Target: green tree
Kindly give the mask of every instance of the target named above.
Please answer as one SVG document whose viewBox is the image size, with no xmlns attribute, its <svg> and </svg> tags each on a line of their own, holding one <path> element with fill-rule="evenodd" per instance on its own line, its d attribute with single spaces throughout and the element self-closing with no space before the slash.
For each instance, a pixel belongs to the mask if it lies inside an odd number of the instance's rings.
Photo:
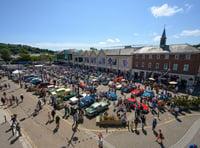
<svg viewBox="0 0 200 148">
<path fill-rule="evenodd" d="M 19 60 L 22 61 L 31 61 L 31 56 L 30 55 L 26 53 L 22 53 L 20 56 Z"/>
<path fill-rule="evenodd" d="M 0 51 L 1 57 L 3 60 L 7 62 L 11 60 L 11 51 L 10 53 L 9 49 L 5 48 L 2 48 Z"/>
</svg>

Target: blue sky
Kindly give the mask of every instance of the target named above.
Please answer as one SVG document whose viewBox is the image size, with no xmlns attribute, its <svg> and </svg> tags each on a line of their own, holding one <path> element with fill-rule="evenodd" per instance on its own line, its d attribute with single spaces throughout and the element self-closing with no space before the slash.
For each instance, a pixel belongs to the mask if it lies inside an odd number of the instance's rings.
<svg viewBox="0 0 200 148">
<path fill-rule="evenodd" d="M 136 45 L 140 44 L 145 45 L 159 45 L 159 40 L 165 24 L 166 26 L 167 44 L 180 44 L 184 43 L 195 44 L 200 44 L 200 21 L 199 17 L 200 11 L 199 7 L 200 5 L 200 0 L 139 0 L 141 1 L 135 0 L 0 0 L 0 16 L 1 20 L 0 27 L 0 43 L 11 43 L 24 44 L 47 49 L 58 50 L 73 48 L 80 49 L 88 49 L 91 47 L 95 47 L 99 49 L 108 47 L 126 45 Z"/>
</svg>

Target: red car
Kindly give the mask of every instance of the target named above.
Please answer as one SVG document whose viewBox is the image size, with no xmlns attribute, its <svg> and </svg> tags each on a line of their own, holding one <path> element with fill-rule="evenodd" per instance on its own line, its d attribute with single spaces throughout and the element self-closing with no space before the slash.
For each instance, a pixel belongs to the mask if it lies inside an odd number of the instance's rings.
<svg viewBox="0 0 200 148">
<path fill-rule="evenodd" d="M 117 77 L 119 78 L 116 78 L 112 81 L 116 82 L 120 82 L 122 79 L 122 77 Z"/>
<path fill-rule="evenodd" d="M 139 102 L 137 102 L 137 100 L 133 98 L 130 98 L 122 100 L 126 103 L 130 104 L 130 107 L 134 109 L 136 106 L 137 104 L 140 109 L 142 105 L 143 111 L 144 113 L 148 113 L 149 109 L 146 105 Z"/>
<path fill-rule="evenodd" d="M 131 95 L 135 95 L 138 96 L 144 92 L 144 90 L 142 89 L 136 89 L 132 91 L 131 94 Z"/>
</svg>

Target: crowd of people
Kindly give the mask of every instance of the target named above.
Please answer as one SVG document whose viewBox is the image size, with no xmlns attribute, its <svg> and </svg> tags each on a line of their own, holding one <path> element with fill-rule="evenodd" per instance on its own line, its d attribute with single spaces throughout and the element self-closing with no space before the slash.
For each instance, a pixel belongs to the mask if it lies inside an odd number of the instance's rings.
<svg viewBox="0 0 200 148">
<path fill-rule="evenodd" d="M 50 67 L 45 67 L 41 69 L 30 69 L 27 74 L 31 73 L 37 75 L 45 82 L 52 83 L 58 86 L 64 85 L 64 86 L 73 88 L 72 90 L 79 93 L 79 84 L 84 82 L 85 86 L 84 88 L 83 86 L 80 92 L 86 92 L 92 95 L 94 94 L 98 96 L 96 101 L 100 101 L 105 100 L 109 102 L 112 102 L 105 97 L 101 96 L 100 92 L 95 89 L 97 87 L 91 87 L 92 89 L 86 86 L 96 86 L 103 85 L 103 81 L 94 81 L 94 82 L 89 79 L 91 74 L 92 75 L 98 76 L 103 74 L 103 72 L 99 72 L 97 71 L 91 72 L 91 70 L 84 70 L 72 68 L 60 67 L 59 68 L 55 67 L 54 68 Z M 171 93 L 164 89 L 155 88 L 144 83 L 143 84 L 137 83 L 133 80 L 127 78 L 126 86 L 135 86 L 139 89 L 144 89 L 144 91 L 151 90 L 156 93 L 151 97 L 137 97 L 137 101 L 146 105 L 150 108 L 150 112 L 157 115 L 157 118 L 153 118 L 152 123 L 152 131 L 155 132 L 156 127 L 160 114 L 159 114 L 162 110 L 165 105 L 167 106 L 170 112 L 174 113 L 177 119 L 180 108 L 174 104 L 170 102 Z M 113 103 L 117 111 L 116 112 L 117 116 L 122 111 L 121 117 L 123 122 L 129 126 L 132 132 L 134 131 L 137 132 L 138 130 L 138 124 L 141 123 L 142 130 L 145 130 L 145 127 L 147 119 L 147 114 L 143 113 L 143 109 L 137 105 L 136 106 L 133 111 L 134 115 L 132 120 L 127 119 L 127 112 L 131 112 L 130 105 L 124 102 L 124 99 L 128 98 L 128 94 L 121 92 L 121 96 L 115 101 Z M 46 91 L 42 98 L 38 100 L 33 115 L 37 115 L 46 103 L 49 100 L 53 108 L 51 112 L 48 112 L 48 117 L 47 124 L 55 121 L 57 129 L 60 125 L 60 118 L 58 114 L 56 114 L 56 96 L 48 96 Z M 5 90 L 10 89 L 12 86 L 8 83 L 0 83 L 0 88 L 4 91 L 1 100 L 2 104 L 11 106 L 16 104 L 17 107 L 25 99 L 23 93 L 19 96 L 12 94 L 7 94 Z M 17 118 L 16 114 L 11 116 L 12 124 L 11 129 L 15 128 L 18 132 L 19 136 L 21 136 L 21 132 L 20 123 Z M 66 118 L 71 115 L 70 105 L 66 104 L 64 106 L 64 113 L 63 118 L 67 119 Z M 74 122 L 72 126 L 77 127 L 79 123 L 79 113 L 75 112 L 72 116 Z M 160 140 L 161 144 L 164 138 L 161 128 L 159 131 L 156 141 Z M 103 137 L 101 133 L 99 136 L 99 147 L 103 147 Z M 118 90 L 114 87 L 108 87 L 108 91 L 112 92 L 116 94 Z M 22 77 L 22 82 L 19 84 L 24 84 L 24 88 L 26 88 L 27 84 L 24 77 Z M 111 76 L 107 74 L 104 77 L 105 80 Z M 112 73 L 112 77 L 116 77 L 118 76 Z M 119 100 L 123 100 L 120 103 Z M 64 77 L 67 79 L 63 79 L 64 74 Z M 84 108 L 82 111 L 84 112 Z M 63 78 L 61 79 L 59 77 Z M 32 84 L 29 85 L 32 86 Z"/>
</svg>

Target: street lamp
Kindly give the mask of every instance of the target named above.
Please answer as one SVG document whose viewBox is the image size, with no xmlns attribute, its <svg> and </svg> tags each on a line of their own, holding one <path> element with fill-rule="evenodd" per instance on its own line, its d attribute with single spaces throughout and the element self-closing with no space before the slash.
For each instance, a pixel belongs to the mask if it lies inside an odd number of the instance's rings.
<svg viewBox="0 0 200 148">
<path fill-rule="evenodd" d="M 78 102 L 79 114 L 81 109 L 80 108 L 80 101 L 79 88 L 79 76 L 77 72 L 75 75 L 75 77 L 77 81 L 78 89 L 77 91 L 78 95 L 77 93 L 78 97 Z"/>
</svg>

